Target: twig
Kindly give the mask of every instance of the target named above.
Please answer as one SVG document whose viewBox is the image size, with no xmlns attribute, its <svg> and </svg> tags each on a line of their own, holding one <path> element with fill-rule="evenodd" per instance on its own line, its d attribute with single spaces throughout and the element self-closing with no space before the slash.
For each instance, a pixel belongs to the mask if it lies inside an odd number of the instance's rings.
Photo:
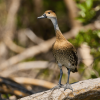
<svg viewBox="0 0 100 100">
<path fill-rule="evenodd" d="M 11 74 L 16 72 L 19 71 L 23 70 L 36 69 L 42 69 L 47 68 L 49 62 L 45 61 L 32 61 L 30 62 L 25 62 L 17 64 L 13 66 L 8 69 L 6 69 L 0 73 L 1 76 L 7 77 L 11 75 Z"/>
<path fill-rule="evenodd" d="M 6 37 L 6 40 L 5 38 L 4 42 L 8 48 L 17 53 L 20 53 L 24 51 L 26 49 L 22 47 L 17 45 L 12 41 L 10 37 Z"/>
<path fill-rule="evenodd" d="M 56 64 L 52 62 L 53 63 L 46 61 L 32 61 L 30 62 L 22 62 L 10 67 L 9 66 L 9 70 L 8 68 L 1 72 L 0 75 L 4 77 L 9 77 L 10 76 L 14 73 L 19 71 L 23 71 L 31 69 L 40 69 L 40 70 L 34 78 L 38 77 L 41 73 L 43 73 L 44 70 L 47 69 L 53 70 L 54 74 L 56 71 L 55 69 L 54 71 L 54 68 Z M 79 77 L 80 79 L 80 74 L 78 73 L 72 73 L 70 77 L 77 81 L 78 81 Z M 64 72 L 62 73 L 67 74 L 67 70 L 64 66 L 63 71 Z M 57 71 L 58 74 L 61 72 Z M 58 66 L 57 69 L 59 70 Z M 54 79 L 54 76 L 53 77 Z"/>
<path fill-rule="evenodd" d="M 27 84 L 41 86 L 49 89 L 54 87 L 55 85 L 56 87 L 56 84 L 46 81 L 38 79 L 29 78 L 23 77 L 13 77 L 12 79 L 18 83 L 23 84 Z"/>
<path fill-rule="evenodd" d="M 35 34 L 32 30 L 28 29 L 24 29 L 20 30 L 20 33 L 19 34 L 23 32 L 30 40 L 36 44 L 38 44 L 44 42 L 44 40 L 35 35 Z"/>
</svg>

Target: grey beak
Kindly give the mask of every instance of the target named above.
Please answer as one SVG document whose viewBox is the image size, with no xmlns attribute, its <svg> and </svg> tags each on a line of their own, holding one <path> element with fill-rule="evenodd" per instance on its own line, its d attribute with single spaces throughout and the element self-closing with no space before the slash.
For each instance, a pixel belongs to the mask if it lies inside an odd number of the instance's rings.
<svg viewBox="0 0 100 100">
<path fill-rule="evenodd" d="M 37 17 L 38 19 L 47 18 L 46 14 L 42 14 L 44 15 Z"/>
</svg>

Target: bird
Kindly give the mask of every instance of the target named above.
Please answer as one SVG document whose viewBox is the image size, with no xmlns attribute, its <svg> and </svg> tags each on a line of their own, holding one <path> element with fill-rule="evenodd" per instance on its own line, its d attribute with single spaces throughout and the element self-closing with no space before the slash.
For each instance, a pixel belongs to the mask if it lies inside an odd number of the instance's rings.
<svg viewBox="0 0 100 100">
<path fill-rule="evenodd" d="M 53 55 L 56 61 L 56 62 L 58 65 L 60 69 L 60 78 L 57 86 L 53 87 L 53 89 L 57 89 L 64 88 L 64 90 L 69 89 L 73 91 L 73 89 L 71 85 L 69 83 L 70 72 L 74 72 L 73 73 L 78 71 L 77 69 L 78 59 L 77 52 L 75 48 L 63 35 L 59 28 L 57 20 L 57 15 L 56 17 L 55 11 L 51 10 L 46 10 L 48 11 L 45 11 L 43 15 L 36 18 L 41 19 L 45 18 L 50 19 L 53 24 L 56 35 L 56 39 L 54 43 L 53 44 L 52 49 Z M 68 74 L 67 83 L 64 85 L 61 84 L 62 74 L 63 76 L 62 66 L 65 66 L 67 68 L 68 72 Z"/>
</svg>

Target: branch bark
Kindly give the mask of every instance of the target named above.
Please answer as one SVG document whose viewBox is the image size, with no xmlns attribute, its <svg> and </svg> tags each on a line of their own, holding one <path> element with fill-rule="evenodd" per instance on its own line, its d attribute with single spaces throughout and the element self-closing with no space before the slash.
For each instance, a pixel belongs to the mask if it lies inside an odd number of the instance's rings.
<svg viewBox="0 0 100 100">
<path fill-rule="evenodd" d="M 74 90 L 73 94 L 72 91 L 68 89 L 65 91 L 61 88 L 62 89 L 57 89 L 53 91 L 51 90 L 46 91 L 39 93 L 34 94 L 23 98 L 17 100 L 97 100 L 97 99 L 99 100 L 100 98 L 100 78 L 96 78 L 98 79 L 91 79 L 77 82 L 77 83 L 72 84 L 72 86 Z"/>
</svg>

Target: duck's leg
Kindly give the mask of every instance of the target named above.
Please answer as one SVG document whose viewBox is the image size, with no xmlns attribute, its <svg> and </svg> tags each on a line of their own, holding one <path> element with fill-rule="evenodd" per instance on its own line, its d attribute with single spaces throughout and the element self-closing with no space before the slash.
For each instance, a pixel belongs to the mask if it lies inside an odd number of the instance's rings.
<svg viewBox="0 0 100 100">
<path fill-rule="evenodd" d="M 57 83 L 61 86 L 62 85 L 61 82 L 62 77 L 63 73 L 62 68 L 60 68 L 60 76 L 59 83 Z"/>
<path fill-rule="evenodd" d="M 70 70 L 69 68 L 68 71 L 68 77 L 67 82 L 63 87 L 65 92 L 66 89 L 71 89 L 73 92 L 73 89 L 71 85 L 70 86 L 69 82 Z"/>
<path fill-rule="evenodd" d="M 60 77 L 58 85 L 52 88 L 53 89 L 60 89 L 62 86 L 61 81 L 63 73 L 62 69 L 62 65 L 61 67 L 58 63 L 58 65 L 60 68 Z"/>
</svg>

